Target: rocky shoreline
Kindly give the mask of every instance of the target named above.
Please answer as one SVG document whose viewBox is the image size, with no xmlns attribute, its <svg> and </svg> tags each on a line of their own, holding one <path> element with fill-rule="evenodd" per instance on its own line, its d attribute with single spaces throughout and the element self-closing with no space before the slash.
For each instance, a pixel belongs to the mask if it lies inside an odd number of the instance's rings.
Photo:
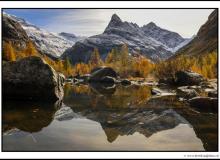
<svg viewBox="0 0 220 160">
<path fill-rule="evenodd" d="M 76 85 L 83 83 L 84 84 L 91 84 L 96 86 L 104 86 L 104 90 L 109 90 L 115 87 L 119 84 L 124 86 L 137 85 L 141 86 L 143 85 L 152 86 L 151 92 L 152 96 L 159 96 L 176 95 L 179 99 L 179 101 L 183 101 L 189 104 L 194 107 L 204 110 L 208 109 L 213 111 L 217 111 L 218 107 L 218 102 L 217 79 L 207 80 L 200 74 L 189 71 L 180 71 L 175 74 L 175 79 L 169 77 L 166 79 L 161 79 L 157 82 L 153 80 L 132 80 L 124 79 L 120 78 L 118 74 L 112 68 L 104 66 L 99 67 L 92 70 L 90 74 L 80 76 L 80 75 L 73 77 L 65 78 L 65 76 L 57 72 L 40 58 L 32 56 L 34 57 L 28 57 L 15 62 L 3 62 L 3 97 L 6 98 L 28 100 L 43 100 L 50 101 L 62 100 L 64 94 L 63 87 L 65 83 L 70 83 Z M 172 91 L 163 90 L 164 86 L 167 88 L 172 88 Z"/>
</svg>

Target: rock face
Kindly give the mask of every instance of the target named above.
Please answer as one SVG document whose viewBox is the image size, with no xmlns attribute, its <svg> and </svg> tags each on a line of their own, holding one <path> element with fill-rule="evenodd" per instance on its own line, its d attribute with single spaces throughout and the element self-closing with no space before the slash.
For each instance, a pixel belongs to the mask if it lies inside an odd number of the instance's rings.
<svg viewBox="0 0 220 160">
<path fill-rule="evenodd" d="M 89 80 L 91 82 L 101 82 L 104 78 L 108 76 L 108 77 L 117 78 L 117 74 L 112 68 L 104 66 L 96 68 L 91 72 L 91 76 Z"/>
<path fill-rule="evenodd" d="M 194 39 L 189 43 L 179 50 L 177 52 L 175 56 L 173 57 L 184 54 L 185 55 L 191 55 L 189 56 L 195 55 L 199 55 L 204 54 L 217 50 L 218 42 L 218 12 L 216 8 L 209 16 L 207 22 L 203 25 L 202 25 Z"/>
<path fill-rule="evenodd" d="M 218 100 L 217 98 L 203 97 L 195 97 L 189 100 L 189 104 L 193 107 L 197 108 L 201 110 L 208 110 L 217 111 L 218 109 Z"/>
<path fill-rule="evenodd" d="M 21 99 L 48 100 L 53 100 L 62 99 L 64 94 L 62 86 L 63 86 L 63 78 L 59 74 L 55 72 L 53 68 L 52 68 L 41 59 L 41 58 L 32 56 L 34 57 L 29 57 L 19 60 L 15 62 L 5 62 L 2 67 L 3 67 L 3 77 L 2 81 L 3 87 L 3 94 L 4 98 Z"/>
<path fill-rule="evenodd" d="M 180 86 L 195 85 L 199 85 L 200 83 L 205 81 L 205 80 L 202 75 L 199 74 L 194 72 L 188 71 L 179 71 L 175 74 L 176 80 L 176 84 Z"/>
<path fill-rule="evenodd" d="M 134 23 L 124 22 L 115 14 L 114 14 L 104 32 L 104 33 L 87 38 L 83 41 L 79 41 L 71 48 L 65 51 L 63 55 L 62 54 L 63 59 L 68 58 L 74 63 L 81 62 L 87 62 L 89 59 L 92 51 L 96 48 L 98 49 L 102 59 L 106 57 L 109 51 L 114 48 L 120 48 L 123 44 L 127 44 L 130 53 L 133 55 L 140 53 L 144 56 L 153 61 L 157 61 L 159 60 L 166 59 L 173 55 L 173 49 L 185 40 L 185 39 L 176 33 L 164 30 L 155 25 L 154 24 L 154 29 L 151 29 L 151 24 L 141 27 Z M 166 35 L 163 34 L 166 33 Z"/>
<path fill-rule="evenodd" d="M 2 31 L 3 42 L 12 42 L 14 46 L 15 46 L 19 49 L 24 49 L 26 46 L 26 44 L 29 40 L 28 36 L 25 31 L 20 24 L 16 21 L 12 19 L 4 14 L 3 13 L 2 22 Z"/>
<path fill-rule="evenodd" d="M 148 24 L 143 26 L 142 29 L 146 35 L 147 36 L 153 38 L 158 41 L 164 44 L 170 48 L 174 48 L 178 46 L 180 44 L 186 40 L 177 33 L 166 30 L 159 27 L 155 24 L 156 23 L 151 22 Z"/>
</svg>

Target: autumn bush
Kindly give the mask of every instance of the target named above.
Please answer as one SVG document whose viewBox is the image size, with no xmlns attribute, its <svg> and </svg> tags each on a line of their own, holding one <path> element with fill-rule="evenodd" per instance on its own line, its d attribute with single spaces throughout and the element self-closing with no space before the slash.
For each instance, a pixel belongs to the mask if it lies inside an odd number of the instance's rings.
<svg viewBox="0 0 220 160">
<path fill-rule="evenodd" d="M 155 67 L 154 73 L 157 78 L 161 78 L 174 77 L 176 72 L 182 70 L 190 70 L 198 73 L 203 75 L 204 77 L 209 78 L 216 78 L 217 76 L 217 52 L 212 52 L 203 55 L 197 56 L 186 56 L 182 55 L 176 58 L 158 63 Z"/>
</svg>

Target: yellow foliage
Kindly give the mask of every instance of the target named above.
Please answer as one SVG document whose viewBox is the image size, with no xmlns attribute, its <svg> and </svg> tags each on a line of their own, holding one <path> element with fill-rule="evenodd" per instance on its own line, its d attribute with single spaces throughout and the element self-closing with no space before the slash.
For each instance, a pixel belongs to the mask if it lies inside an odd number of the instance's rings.
<svg viewBox="0 0 220 160">
<path fill-rule="evenodd" d="M 3 59 L 9 61 L 16 61 L 16 54 L 14 49 L 11 43 L 12 42 L 5 42 L 3 48 Z"/>
<path fill-rule="evenodd" d="M 37 56 L 38 54 L 38 52 L 35 47 L 31 41 L 30 40 L 27 44 L 26 48 L 23 52 L 23 54 L 26 56 L 24 57 L 31 56 Z"/>
<path fill-rule="evenodd" d="M 217 76 L 217 53 L 215 52 L 211 52 L 213 53 L 207 53 L 207 54 L 196 57 L 183 56 L 179 56 L 179 57 L 174 59 L 165 61 L 160 63 L 156 65 L 154 74 L 155 72 L 156 77 L 161 78 L 174 77 L 176 72 L 180 70 L 191 70 L 200 74 L 207 78 L 216 78 Z"/>
</svg>

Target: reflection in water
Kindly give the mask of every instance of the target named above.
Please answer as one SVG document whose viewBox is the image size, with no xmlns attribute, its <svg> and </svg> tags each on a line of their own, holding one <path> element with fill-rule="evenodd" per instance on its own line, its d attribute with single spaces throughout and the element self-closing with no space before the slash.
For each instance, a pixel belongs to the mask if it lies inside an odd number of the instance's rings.
<svg viewBox="0 0 220 160">
<path fill-rule="evenodd" d="M 20 101 L 16 101 L 16 102 L 11 101 L 9 102 L 3 102 L 3 106 L 8 106 L 3 109 L 3 132 L 6 132 L 10 130 L 15 128 L 24 131 L 32 133 L 33 132 L 37 132 L 39 131 L 43 128 L 48 126 L 53 120 L 55 112 L 60 108 L 61 103 L 58 101 L 54 104 L 49 103 L 29 102 L 24 103 Z"/>
<path fill-rule="evenodd" d="M 22 146 L 22 150 L 189 150 L 200 150 L 217 151 L 217 114 L 199 113 L 191 109 L 185 105 L 177 101 L 176 96 L 151 97 L 150 91 L 150 87 L 146 86 L 129 86 L 125 87 L 121 86 L 100 86 L 97 84 L 74 86 L 69 85 L 65 86 L 65 96 L 61 109 L 59 104 L 37 104 L 24 102 L 26 104 L 18 103 L 3 103 L 3 107 L 8 108 L 3 110 L 3 132 L 5 133 L 3 139 L 3 150 L 18 150 L 18 146 Z M 25 135 L 26 132 L 33 133 L 36 139 L 35 143 L 28 141 Z M 8 132 L 15 128 L 23 132 L 23 136 L 18 136 L 18 133 Z"/>
</svg>

